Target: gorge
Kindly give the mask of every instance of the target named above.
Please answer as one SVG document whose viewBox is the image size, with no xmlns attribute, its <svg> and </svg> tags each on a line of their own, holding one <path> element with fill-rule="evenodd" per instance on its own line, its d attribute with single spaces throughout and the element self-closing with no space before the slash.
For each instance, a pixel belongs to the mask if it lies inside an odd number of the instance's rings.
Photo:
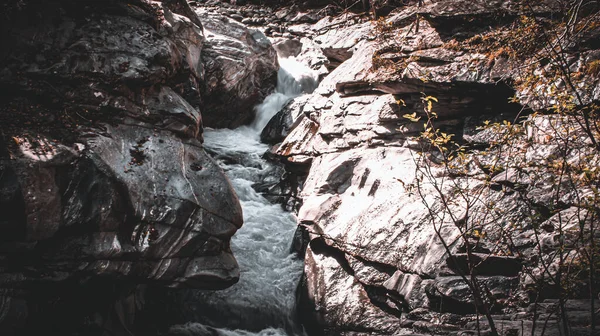
<svg viewBox="0 0 600 336">
<path fill-rule="evenodd" d="M 421 1 L 229 1 L 9 0 L 3 7 L 0 94 L 0 335 L 598 335 L 598 207 L 600 64 L 600 9 L 597 2 L 580 0 L 506 1 L 425 0 Z"/>
</svg>

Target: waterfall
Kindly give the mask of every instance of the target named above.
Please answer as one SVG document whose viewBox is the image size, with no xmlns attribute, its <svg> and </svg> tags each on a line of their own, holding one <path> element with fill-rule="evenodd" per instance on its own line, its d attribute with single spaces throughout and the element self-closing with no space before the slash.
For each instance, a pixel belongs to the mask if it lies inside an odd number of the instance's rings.
<svg viewBox="0 0 600 336">
<path fill-rule="evenodd" d="M 194 321 L 200 321 L 172 327 L 169 335 L 206 335 L 241 336 L 302 335 L 301 328 L 294 322 L 295 292 L 303 267 L 303 262 L 290 253 L 290 246 L 296 226 L 295 218 L 278 204 L 272 204 L 252 188 L 255 183 L 276 182 L 280 177 L 281 171 L 261 157 L 269 148 L 259 140 L 261 131 L 268 122 L 290 99 L 313 91 L 318 83 L 318 74 L 292 58 L 281 59 L 276 90 L 255 108 L 256 118 L 252 124 L 234 129 L 207 129 L 204 134 L 206 150 L 214 156 L 228 176 L 240 200 L 244 215 L 244 225 L 232 238 L 232 250 L 239 263 L 241 275 L 239 283 L 223 291 L 196 291 L 194 296 L 183 299 L 195 311 Z"/>
<path fill-rule="evenodd" d="M 312 93 L 316 88 L 318 84 L 318 74 L 301 63 L 297 62 L 294 58 L 285 58 L 279 60 L 280 68 L 278 72 L 278 78 L 276 91 L 270 95 L 259 105 L 255 108 L 256 112 L 256 116 L 251 126 L 258 136 L 262 130 L 273 116 L 291 99 L 306 93 Z"/>
</svg>

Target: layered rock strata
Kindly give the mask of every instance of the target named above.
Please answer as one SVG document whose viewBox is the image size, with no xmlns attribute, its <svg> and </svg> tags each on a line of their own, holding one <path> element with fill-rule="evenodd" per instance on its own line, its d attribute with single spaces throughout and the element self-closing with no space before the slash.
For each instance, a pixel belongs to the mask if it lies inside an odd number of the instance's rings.
<svg viewBox="0 0 600 336">
<path fill-rule="evenodd" d="M 271 151 L 295 171 L 309 171 L 298 192 L 301 205 L 297 220 L 304 233 L 295 246 L 305 250 L 305 274 L 298 302 L 308 325 L 319 325 L 311 332 L 335 335 L 425 333 L 452 334 L 489 326 L 474 315 L 478 307 L 463 275 L 475 272 L 491 308 L 491 316 L 502 333 L 541 331 L 545 322 L 536 315 L 541 301 L 555 309 L 560 292 L 536 281 L 551 282 L 558 269 L 551 246 L 557 247 L 563 229 L 575 234 L 574 220 L 585 217 L 582 232 L 588 235 L 593 224 L 584 207 L 573 200 L 582 192 L 572 185 L 552 182 L 552 161 L 564 154 L 567 161 L 576 165 L 597 163 L 590 139 L 578 125 L 572 133 L 571 151 L 565 155 L 555 141 L 557 127 L 574 121 L 551 115 L 530 117 L 523 132 L 513 138 L 510 156 L 498 145 L 500 135 L 510 130 L 510 124 L 482 131 L 484 121 L 514 120 L 519 115 L 553 106 L 552 85 L 550 64 L 528 77 L 530 70 L 505 53 L 491 53 L 471 46 L 476 36 L 500 35 L 526 12 L 515 3 L 426 2 L 399 8 L 350 47 L 339 45 L 323 48 L 323 53 L 343 63 L 326 76 L 313 95 L 295 99 L 273 118 L 261 137 L 275 145 Z M 428 102 L 432 102 L 436 126 L 467 148 L 466 177 L 445 169 L 435 151 L 429 151 L 420 138 Z M 590 74 L 578 78 L 575 83 L 582 107 L 597 100 L 599 75 L 586 71 L 586 64 L 598 61 L 597 32 L 574 41 L 564 50 L 570 71 Z M 527 15 L 540 19 L 560 10 L 551 3 L 532 7 Z M 494 204 L 494 221 L 484 216 L 490 210 L 469 203 L 472 199 L 460 195 L 460 189 L 480 197 L 481 204 Z M 591 316 L 583 318 L 573 309 L 571 329 L 583 333 Z M 338 41 L 348 41 L 363 25 L 347 30 L 332 28 L 331 34 L 346 34 Z M 551 322 L 548 332 L 557 333 L 564 319 L 540 313 Z M 459 223 L 473 223 L 482 222 L 467 240 Z M 494 156 L 515 166 L 490 172 Z M 529 161 L 540 165 L 534 170 L 526 168 Z M 314 26 L 337 20 L 327 17 Z M 546 278 L 541 275 L 548 266 L 552 269 Z M 471 213 L 465 218 L 465 209 L 471 207 Z M 427 162 L 427 173 L 423 172 L 423 162 Z M 573 236 L 566 245 L 576 244 Z M 544 248 L 539 252 L 538 238 Z M 442 199 L 452 200 L 444 206 Z M 590 305 L 589 301 L 573 301 Z"/>
</svg>

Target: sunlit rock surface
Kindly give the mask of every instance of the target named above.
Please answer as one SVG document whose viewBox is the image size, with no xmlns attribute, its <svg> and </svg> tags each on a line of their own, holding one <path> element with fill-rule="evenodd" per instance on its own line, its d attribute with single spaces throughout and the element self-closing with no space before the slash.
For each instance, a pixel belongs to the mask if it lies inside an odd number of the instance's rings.
<svg viewBox="0 0 600 336">
<path fill-rule="evenodd" d="M 302 204 L 298 212 L 298 222 L 303 232 L 295 243 L 300 251 L 306 246 L 305 273 L 299 296 L 300 309 L 312 312 L 302 316 L 312 332 L 330 335 L 369 334 L 393 335 L 407 333 L 454 334 L 477 328 L 472 293 L 460 275 L 469 272 L 467 259 L 472 258 L 487 298 L 493 301 L 493 317 L 503 333 L 515 328 L 515 319 L 523 319 L 524 334 L 530 333 L 534 325 L 538 333 L 543 322 L 531 323 L 531 307 L 526 311 L 518 310 L 532 302 L 528 291 L 534 284 L 530 270 L 538 277 L 543 271 L 538 250 L 534 248 L 536 239 L 527 202 L 518 194 L 523 192 L 539 206 L 553 208 L 556 196 L 565 201 L 576 193 L 562 181 L 557 188 L 547 171 L 540 168 L 539 175 L 548 177 L 532 183 L 533 176 L 509 169 L 495 174 L 490 186 L 481 167 L 471 161 L 469 177 L 458 177 L 448 173 L 416 138 L 423 130 L 423 97 L 434 96 L 435 125 L 469 146 L 485 148 L 498 139 L 492 131 L 476 128 L 485 121 L 513 120 L 522 109 L 547 108 L 553 104 L 543 94 L 550 83 L 542 78 L 533 85 L 535 92 L 514 84 L 523 80 L 519 66 L 501 55 L 492 57 L 483 53 L 459 51 L 448 43 L 453 38 L 463 40 L 496 28 L 521 15 L 514 3 L 448 1 L 444 2 L 424 1 L 422 6 L 402 6 L 372 28 L 375 32 L 365 38 L 359 38 L 365 23 L 334 26 L 348 17 L 326 18 L 311 27 L 324 26 L 314 36 L 322 41 L 323 52 L 335 65 L 312 95 L 297 99 L 286 106 L 272 119 L 263 132 L 263 140 L 274 144 L 270 153 L 285 161 L 291 171 L 309 170 L 297 191 Z M 499 217 L 492 221 L 479 218 L 487 238 L 470 237 L 478 249 L 468 257 L 459 230 L 447 212 L 453 213 L 459 224 L 464 217 L 465 201 L 452 185 L 475 191 L 485 203 L 497 204 Z M 530 120 L 530 134 L 515 140 L 526 162 L 546 163 L 558 154 L 556 146 L 549 144 L 552 129 L 563 122 L 552 116 L 538 116 Z M 546 253 L 556 246 L 558 220 L 569 218 L 568 223 L 582 211 L 568 206 L 540 224 L 554 229 L 540 233 Z M 597 49 L 586 41 L 572 41 L 572 49 L 567 49 L 569 66 L 575 71 L 585 71 L 584 60 L 597 59 Z M 578 82 L 584 105 L 596 99 L 599 76 L 589 75 Z M 432 180 L 424 179 L 415 187 L 418 160 L 429 160 Z M 579 151 L 590 153 L 583 139 L 575 141 L 568 162 L 583 162 Z M 552 1 L 531 7 L 536 16 L 549 15 L 557 10 Z M 510 252 L 504 252 L 503 230 L 518 230 Z M 541 294 L 549 303 L 558 296 L 549 289 Z M 415 112 L 422 117 L 419 122 L 411 122 L 404 116 Z M 554 321 L 548 332 L 558 334 L 558 321 Z M 574 328 L 582 333 L 586 323 L 574 322 Z M 377 35 L 387 32 L 392 40 L 377 40 Z M 523 105 L 508 103 L 515 94 Z M 451 201 L 447 207 L 440 202 L 441 194 Z M 554 273 L 558 267 L 555 262 L 551 267 Z"/>
</svg>

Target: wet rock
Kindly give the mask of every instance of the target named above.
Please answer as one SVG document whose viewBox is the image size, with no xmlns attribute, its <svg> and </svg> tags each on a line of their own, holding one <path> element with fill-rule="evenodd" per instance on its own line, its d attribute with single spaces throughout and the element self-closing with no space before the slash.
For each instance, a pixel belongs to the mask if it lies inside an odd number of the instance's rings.
<svg viewBox="0 0 600 336">
<path fill-rule="evenodd" d="M 205 125 L 212 127 L 227 127 L 231 128 L 248 123 L 253 119 L 254 115 L 253 107 L 263 100 L 275 86 L 278 68 L 277 55 L 270 42 L 262 32 L 250 29 L 238 22 L 221 15 L 211 13 L 199 8 L 197 12 L 203 23 L 206 37 L 202 59 L 206 73 L 204 109 L 203 117 Z"/>
<path fill-rule="evenodd" d="M 299 117 L 298 125 L 293 129 L 298 131 L 294 135 L 286 137 L 286 139 L 276 150 L 276 154 L 279 155 L 293 158 L 295 156 L 299 155 L 314 154 L 314 149 L 313 151 L 310 145 L 315 137 L 318 126 L 315 122 L 304 116 Z M 302 150 L 305 148 L 311 148 L 310 152 Z M 288 161 L 292 161 L 289 158 Z"/>
<path fill-rule="evenodd" d="M 16 26 L 7 40 L 10 46 L 1 53 L 14 56 L 0 68 L 0 86 L 11 89 L 11 95 L 2 97 L 0 108 L 0 211 L 4 214 L 0 220 L 0 329 L 2 334 L 16 331 L 37 334 L 51 325 L 62 333 L 84 332 L 98 328 L 130 328 L 132 320 L 124 316 L 139 309 L 125 304 L 132 290 L 139 284 L 212 289 L 225 288 L 237 282 L 240 270 L 229 246 L 230 238 L 242 224 L 241 207 L 228 179 L 202 147 L 202 118 L 193 101 L 200 101 L 198 85 L 204 77 L 200 55 L 203 51 L 204 33 L 191 20 L 164 7 L 164 20 L 151 24 L 154 13 L 133 4 L 90 5 L 82 9 L 86 18 L 74 17 L 71 9 L 50 1 L 41 7 L 44 19 L 32 25 L 16 20 L 10 22 Z M 121 327 L 115 327 L 113 313 L 123 317 Z M 40 49 L 47 56 L 39 58 Z"/>
<path fill-rule="evenodd" d="M 287 136 L 302 112 L 304 104 L 306 101 L 306 97 L 298 97 L 289 102 L 274 116 L 269 121 L 261 133 L 261 141 L 266 143 L 273 144 L 280 142 Z"/>
<path fill-rule="evenodd" d="M 284 58 L 291 57 L 295 57 L 299 55 L 302 50 L 302 44 L 299 40 L 295 39 L 289 40 L 283 40 L 278 42 L 274 44 L 274 47 L 280 57 Z"/>
</svg>

